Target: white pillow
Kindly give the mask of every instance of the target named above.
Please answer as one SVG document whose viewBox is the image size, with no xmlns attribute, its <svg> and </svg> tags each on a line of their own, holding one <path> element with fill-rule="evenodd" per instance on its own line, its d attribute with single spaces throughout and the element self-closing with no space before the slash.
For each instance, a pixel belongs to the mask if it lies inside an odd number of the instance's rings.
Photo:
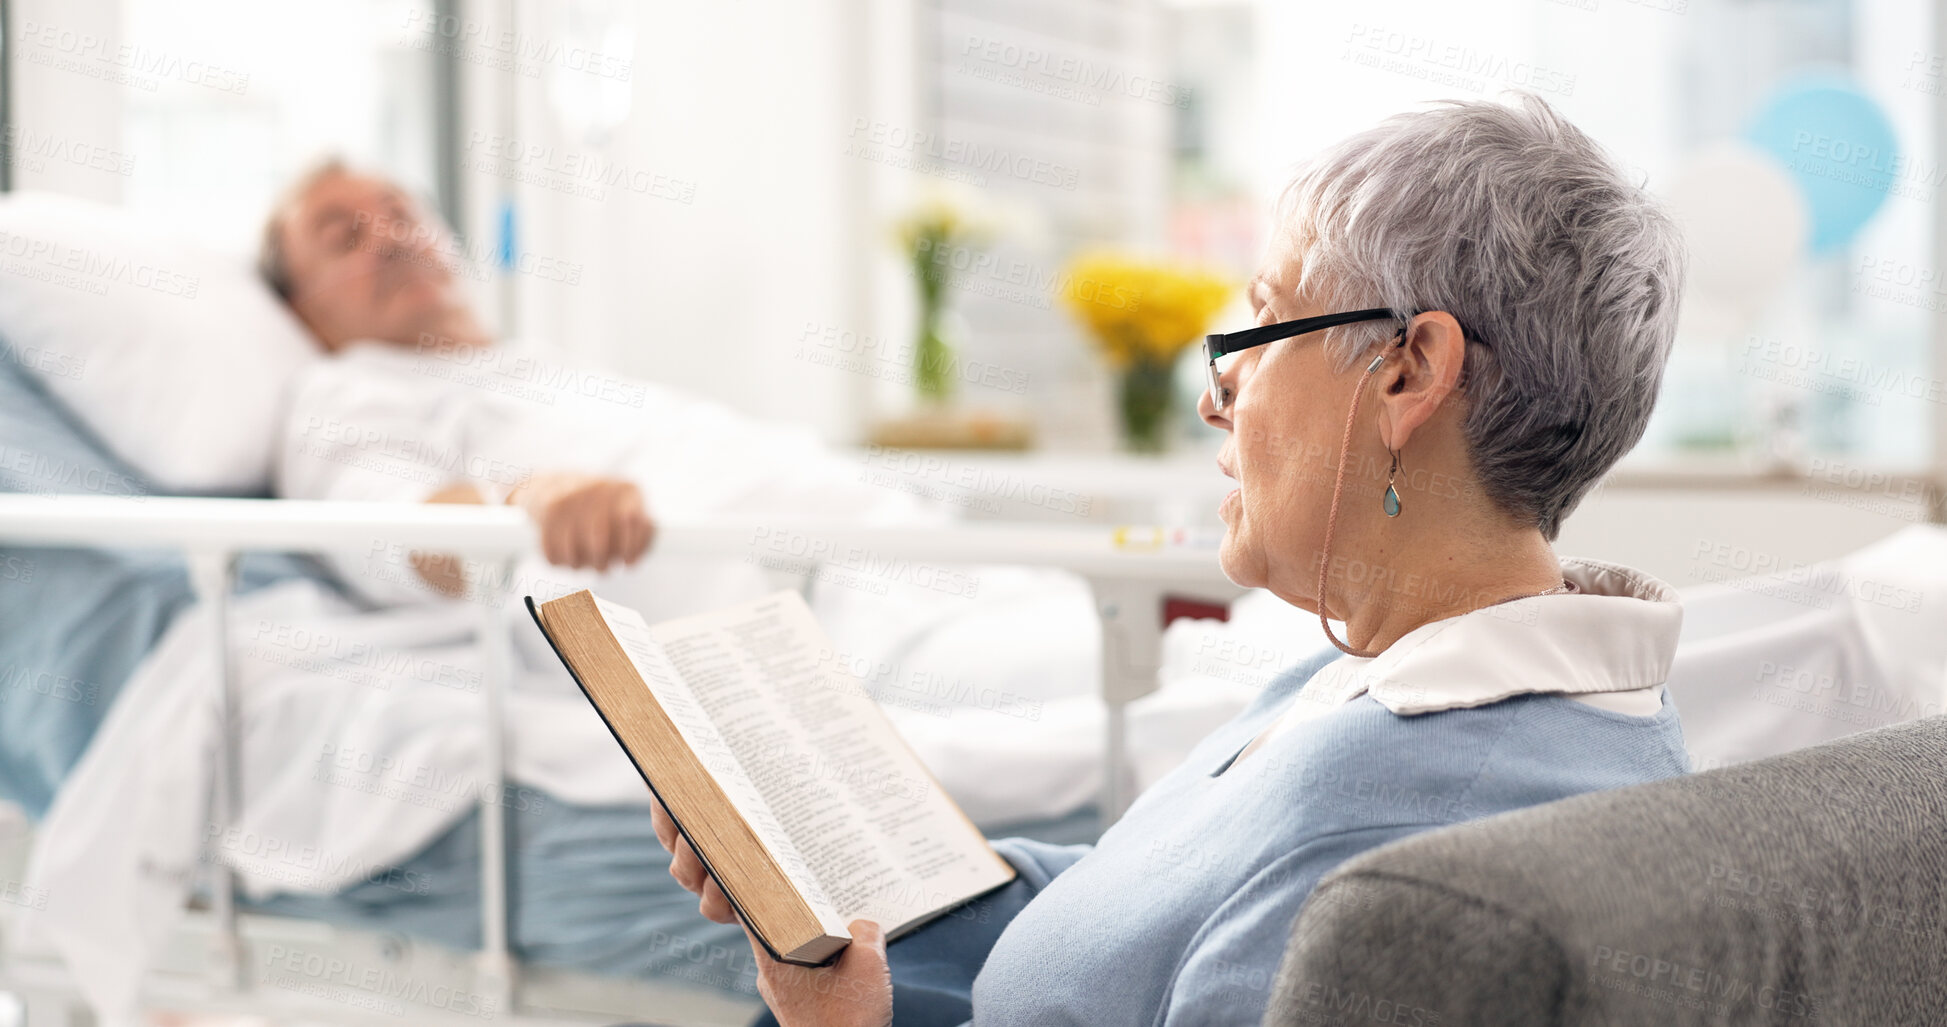
<svg viewBox="0 0 1947 1027">
<path fill-rule="evenodd" d="M 323 356 L 316 343 L 242 258 L 185 243 L 157 225 L 120 208 L 53 194 L 23 193 L 0 199 L 0 342 L 111 449 L 165 491 L 189 493 L 261 493 L 268 489 L 285 385 L 301 368 Z"/>
</svg>

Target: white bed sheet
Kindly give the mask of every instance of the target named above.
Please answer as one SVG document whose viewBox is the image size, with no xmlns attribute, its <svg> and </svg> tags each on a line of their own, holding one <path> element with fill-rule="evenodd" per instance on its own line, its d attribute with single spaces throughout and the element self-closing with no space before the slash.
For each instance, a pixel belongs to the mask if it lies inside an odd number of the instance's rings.
<svg viewBox="0 0 1947 1027">
<path fill-rule="evenodd" d="M 1687 745 L 1699 770 L 1759 759 L 1830 741 L 1861 731 L 1947 712 L 1947 527 L 1923 524 L 1908 527 L 1839 560 L 1685 590 L 1685 624 L 1669 685 L 1683 721 Z"/>
</svg>

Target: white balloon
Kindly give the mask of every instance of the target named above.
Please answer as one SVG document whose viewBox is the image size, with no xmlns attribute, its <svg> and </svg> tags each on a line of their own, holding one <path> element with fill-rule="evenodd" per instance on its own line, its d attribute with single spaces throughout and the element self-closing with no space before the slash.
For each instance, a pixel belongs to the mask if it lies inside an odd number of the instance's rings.
<svg viewBox="0 0 1947 1027">
<path fill-rule="evenodd" d="M 1787 172 L 1771 157 L 1744 143 L 1727 140 L 1711 144 L 1693 153 L 1673 179 L 1666 193 L 1672 209 L 1681 225 L 1691 260 L 1689 285 L 1696 292 L 1749 313 L 1755 312 L 1805 259 L 1811 220 L 1807 200 Z"/>
</svg>

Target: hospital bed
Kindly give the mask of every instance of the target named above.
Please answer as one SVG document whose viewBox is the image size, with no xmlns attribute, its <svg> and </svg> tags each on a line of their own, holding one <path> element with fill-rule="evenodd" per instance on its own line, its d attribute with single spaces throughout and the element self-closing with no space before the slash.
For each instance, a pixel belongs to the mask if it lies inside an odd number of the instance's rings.
<svg viewBox="0 0 1947 1027">
<path fill-rule="evenodd" d="M 0 543 L 34 546 L 166 547 L 184 554 L 198 601 L 220 610 L 232 594 L 240 557 L 247 553 L 361 551 L 377 536 L 399 546 L 464 554 L 482 568 L 505 564 L 533 546 L 532 530 L 521 511 L 498 508 L 149 497 L 0 495 Z M 1103 676 L 1099 693 L 1107 709 L 1105 790 L 1098 807 L 1109 818 L 1127 802 L 1125 707 L 1155 688 L 1165 598 L 1186 595 L 1219 605 L 1241 592 L 1222 578 L 1211 550 L 1165 531 L 987 525 L 898 529 L 800 525 L 793 529 L 828 543 L 835 553 L 858 547 L 885 558 L 944 564 L 1004 564 L 1066 568 L 1089 581 L 1103 624 Z M 682 988 L 655 995 L 607 984 L 608 1002 L 587 993 L 604 987 L 561 972 L 542 973 L 533 993 L 509 946 L 509 812 L 498 803 L 480 803 L 472 826 L 479 834 L 479 951 L 463 962 L 444 952 L 415 957 L 411 973 L 449 981 L 446 993 L 476 996 L 467 1006 L 502 1010 L 579 1008 L 583 1013 L 686 1022 L 740 1022 L 750 1014 L 748 1003 Z M 246 994 L 254 1011 L 288 999 L 314 1003 L 315 996 L 261 984 L 265 953 L 292 949 L 291 926 L 242 912 L 223 862 L 213 859 L 206 903 L 190 923 L 203 954 L 197 974 L 208 988 L 185 987 L 182 974 L 159 993 L 165 1001 L 237 1006 Z M 487 671 L 478 704 L 492 755 L 484 794 L 500 794 L 508 638 L 504 630 L 482 630 L 476 635 Z M 661 526 L 657 552 L 740 559 L 748 554 L 753 536 L 775 525 L 669 525 Z M 61 993 L 59 966 L 8 949 L 1 978 L 35 994 Z M 376 965 L 398 965 L 398 941 L 350 938 L 332 945 Z M 214 810 L 230 809 L 236 788 L 234 755 L 226 748 L 216 763 Z M 226 617 L 214 617 L 207 645 L 218 655 L 232 651 Z M 219 716 L 230 741 L 235 698 L 225 673 Z M 498 626 L 498 604 L 480 603 L 482 629 Z M 303 901 L 284 905 L 285 910 L 305 911 Z"/>
<path fill-rule="evenodd" d="M 7 232 L 181 272 L 199 283 L 194 302 L 139 287 L 87 294 L 28 276 L 10 276 L 0 291 L 0 804 L 11 798 L 33 819 L 44 815 L 136 666 L 194 606 L 221 608 L 243 593 L 305 580 L 351 593 L 339 564 L 298 554 L 358 555 L 372 538 L 470 555 L 488 569 L 532 549 L 531 531 L 516 511 L 175 498 L 168 491 L 206 495 L 251 488 L 249 451 L 282 420 L 273 383 L 313 356 L 312 342 L 242 262 L 202 250 L 113 208 L 57 197 L 11 196 L 0 208 Z M 206 860 L 188 944 L 171 944 L 150 993 L 179 1005 L 254 1010 L 316 998 L 303 988 L 264 987 L 264 952 L 335 947 L 339 960 L 452 984 L 498 1011 L 555 1008 L 609 1018 L 741 1023 L 750 1008 L 748 980 L 687 989 L 665 969 L 714 970 L 673 954 L 686 936 L 713 950 L 741 939 L 699 919 L 692 899 L 669 888 L 643 810 L 552 804 L 543 815 L 484 802 L 405 865 L 454 888 L 429 896 L 376 887 L 245 903 L 221 860 Z M 1102 760 L 1103 795 L 1058 822 L 1035 824 L 1055 841 L 1086 836 L 1123 806 L 1133 788 L 1124 709 L 1157 686 L 1162 595 L 1188 593 L 1216 610 L 1240 592 L 1220 576 L 1212 549 L 1180 534 L 1103 527 L 995 525 L 893 531 L 772 523 L 823 543 L 939 565 L 978 562 L 1072 570 L 1087 579 L 1101 631 Z M 47 997 L 35 1020 L 58 1021 L 74 991 L 59 962 L 23 949 L 10 927 L 33 897 L 19 894 L 22 839 L 0 837 L 0 988 Z M 509 645 L 507 630 L 476 632 L 482 672 L 477 708 L 491 783 L 502 778 Z M 237 808 L 236 671 L 222 617 L 208 617 L 207 651 L 218 655 L 223 751 L 211 774 L 214 810 Z M 746 557 L 751 525 L 663 523 L 657 555 Z M 554 880 L 580 886 L 605 873 L 612 891 L 549 893 Z M 477 604 L 483 628 L 508 603 Z M 329 1020 L 355 1011 L 323 1001 Z M 544 915 L 548 944 L 530 944 Z M 597 909 L 589 894 L 623 897 Z M 21 676 L 48 665 L 61 674 Z"/>
</svg>

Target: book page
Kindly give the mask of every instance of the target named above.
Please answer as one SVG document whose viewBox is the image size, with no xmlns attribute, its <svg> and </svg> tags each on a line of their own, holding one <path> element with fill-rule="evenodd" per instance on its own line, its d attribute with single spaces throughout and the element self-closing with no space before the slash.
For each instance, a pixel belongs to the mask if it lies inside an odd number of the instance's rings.
<svg viewBox="0 0 1947 1027">
<path fill-rule="evenodd" d="M 829 649 L 813 616 L 797 593 L 782 592 L 731 610 L 668 622 L 650 630 L 676 674 L 680 675 L 821 885 L 821 891 L 844 922 L 863 916 L 889 929 L 1007 880 L 1010 871 L 926 770 L 856 679 L 839 669 L 821 665 L 818 654 Z"/>
<path fill-rule="evenodd" d="M 594 598 L 611 631 L 667 716 L 779 865 L 793 878 L 829 934 L 845 935 L 848 921 L 838 916 L 838 908 L 824 892 L 810 860 L 794 844 L 790 830 L 775 815 L 764 790 L 745 773 L 744 764 L 718 724 L 712 720 L 712 710 L 736 705 L 735 695 L 717 695 L 717 682 L 709 683 L 713 701 L 706 702 L 678 670 L 636 610 Z"/>
</svg>

